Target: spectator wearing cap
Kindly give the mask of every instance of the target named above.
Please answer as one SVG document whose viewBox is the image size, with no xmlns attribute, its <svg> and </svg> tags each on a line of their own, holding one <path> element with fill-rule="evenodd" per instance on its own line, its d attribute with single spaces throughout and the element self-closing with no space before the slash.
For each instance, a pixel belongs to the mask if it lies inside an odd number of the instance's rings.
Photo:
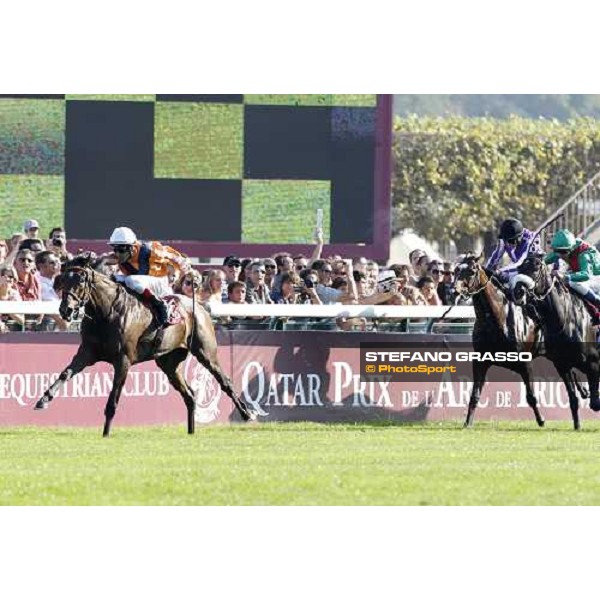
<svg viewBox="0 0 600 600">
<path fill-rule="evenodd" d="M 35 239 L 39 238 L 39 230 L 40 230 L 38 221 L 34 219 L 29 219 L 24 222 L 23 229 L 26 237 L 31 239 Z"/>
<path fill-rule="evenodd" d="M 266 270 L 262 262 L 256 261 L 251 264 L 250 269 L 249 278 L 247 282 L 247 302 L 250 304 L 272 304 L 271 292 L 265 281 Z"/>
<path fill-rule="evenodd" d="M 225 275 L 225 279 L 222 285 L 222 298 L 223 302 L 226 302 L 228 298 L 228 285 L 239 280 L 241 269 L 241 260 L 236 256 L 230 255 L 225 258 L 223 263 Z"/>
<path fill-rule="evenodd" d="M 20 294 L 23 301 L 37 301 L 41 300 L 41 286 L 35 270 L 35 255 L 29 250 L 19 250 L 15 262 L 15 266 L 17 273 L 17 286 Z"/>
</svg>

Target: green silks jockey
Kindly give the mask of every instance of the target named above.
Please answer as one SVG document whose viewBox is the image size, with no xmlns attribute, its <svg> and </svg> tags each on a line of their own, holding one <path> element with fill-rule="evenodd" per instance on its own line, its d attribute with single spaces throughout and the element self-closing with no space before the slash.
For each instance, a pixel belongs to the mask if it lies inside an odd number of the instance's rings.
<svg viewBox="0 0 600 600">
<path fill-rule="evenodd" d="M 564 229 L 556 232 L 551 243 L 552 250 L 544 259 L 546 263 L 556 263 L 559 258 L 565 261 L 568 265 L 569 269 L 564 278 L 569 287 L 576 291 L 593 304 L 600 309 L 600 297 L 598 293 L 600 285 L 600 254 L 596 248 L 583 240 L 574 236 L 569 230 Z"/>
</svg>

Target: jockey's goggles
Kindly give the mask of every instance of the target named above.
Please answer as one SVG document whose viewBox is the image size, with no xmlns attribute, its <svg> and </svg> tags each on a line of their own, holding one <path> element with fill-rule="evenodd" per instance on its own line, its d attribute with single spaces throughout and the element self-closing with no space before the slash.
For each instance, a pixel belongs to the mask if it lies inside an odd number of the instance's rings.
<svg viewBox="0 0 600 600">
<path fill-rule="evenodd" d="M 130 245 L 116 245 L 112 246 L 113 251 L 117 254 L 122 254 L 131 252 L 133 247 Z"/>
<path fill-rule="evenodd" d="M 507 243 L 511 245 L 515 245 L 519 243 L 521 241 L 522 237 L 522 236 L 519 235 L 519 236 L 506 240 L 506 244 Z"/>
</svg>

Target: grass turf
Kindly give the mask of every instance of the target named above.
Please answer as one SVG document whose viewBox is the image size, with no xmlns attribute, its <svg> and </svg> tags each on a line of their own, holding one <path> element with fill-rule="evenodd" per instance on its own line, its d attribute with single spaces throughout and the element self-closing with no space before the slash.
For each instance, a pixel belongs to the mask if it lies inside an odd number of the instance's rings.
<svg viewBox="0 0 600 600">
<path fill-rule="evenodd" d="M 208 427 L 189 437 L 183 427 L 115 428 L 110 439 L 101 439 L 100 429 L 64 429 L 0 428 L 0 505 L 455 505 L 600 505 L 600 422 L 587 421 L 582 432 L 573 432 L 569 423 L 551 422 L 541 431 L 531 422 L 479 422 L 467 432 L 456 422 L 403 425 L 379 424 L 331 425 L 292 423 Z"/>
</svg>

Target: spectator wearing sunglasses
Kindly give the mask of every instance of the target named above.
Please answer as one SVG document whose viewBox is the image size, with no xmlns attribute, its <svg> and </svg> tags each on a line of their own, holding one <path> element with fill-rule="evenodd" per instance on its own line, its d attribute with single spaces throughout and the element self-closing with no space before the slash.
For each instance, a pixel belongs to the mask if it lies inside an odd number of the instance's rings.
<svg viewBox="0 0 600 600">
<path fill-rule="evenodd" d="M 250 304 L 272 304 L 271 291 L 265 281 L 266 271 L 263 262 L 253 262 L 250 268 L 249 280 L 246 282 L 247 286 L 247 302 Z"/>
<path fill-rule="evenodd" d="M 16 257 L 15 264 L 17 275 L 17 287 L 23 301 L 41 301 L 41 287 L 40 282 L 36 273 L 35 264 L 35 257 L 31 250 L 19 250 Z"/>
<path fill-rule="evenodd" d="M 262 261 L 266 272 L 265 275 L 265 281 L 271 290 L 274 284 L 275 279 L 277 272 L 277 264 L 273 258 L 268 258 Z"/>
<path fill-rule="evenodd" d="M 355 283 L 353 279 L 345 277 L 348 284 L 348 291 L 344 292 L 339 289 L 332 288 L 333 278 L 333 269 L 330 262 L 322 259 L 313 262 L 313 268 L 317 271 L 318 277 L 318 283 L 316 287 L 316 292 L 323 304 L 346 303 L 354 303 L 358 301 L 358 297 Z M 346 269 L 345 274 L 352 272 L 352 260 L 345 261 Z"/>
<path fill-rule="evenodd" d="M 225 280 L 222 286 L 222 301 L 225 302 L 228 298 L 228 288 L 229 284 L 240 280 L 241 268 L 241 260 L 236 256 L 230 255 L 225 258 L 223 264 L 225 276 Z"/>
<path fill-rule="evenodd" d="M 35 260 L 36 267 L 38 271 L 41 288 L 41 297 L 42 301 L 57 301 L 61 299 L 54 288 L 54 282 L 56 278 L 60 273 L 61 269 L 61 263 L 59 257 L 51 251 L 43 251 L 36 255 Z"/>
<path fill-rule="evenodd" d="M 442 277 L 437 288 L 438 295 L 444 305 L 453 305 L 455 302 L 457 294 L 456 293 L 454 279 L 454 272 L 452 263 L 448 262 L 444 262 L 442 268 Z"/>
<path fill-rule="evenodd" d="M 185 296 L 191 299 L 195 291 L 195 293 L 197 302 L 203 302 L 202 290 L 203 286 L 202 277 L 198 271 L 192 268 L 188 273 L 180 275 L 173 285 L 173 293 Z"/>
</svg>

